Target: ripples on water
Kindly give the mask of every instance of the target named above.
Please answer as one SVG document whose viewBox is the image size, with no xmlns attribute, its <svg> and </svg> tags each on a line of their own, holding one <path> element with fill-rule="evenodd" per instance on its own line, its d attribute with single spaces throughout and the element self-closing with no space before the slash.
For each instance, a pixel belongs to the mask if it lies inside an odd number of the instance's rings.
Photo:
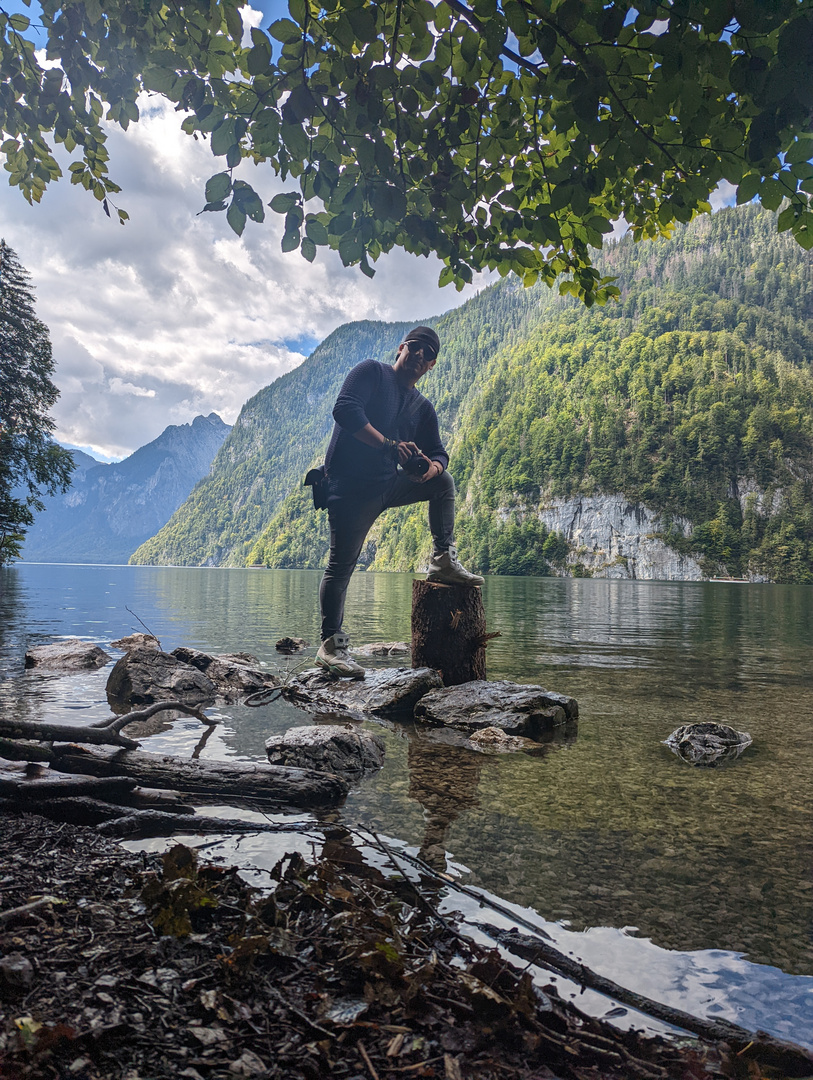
<svg viewBox="0 0 813 1080">
<path fill-rule="evenodd" d="M 804 587 L 489 578 L 483 590 L 489 627 L 502 633 L 488 648 L 489 677 L 539 683 L 579 698 L 581 713 L 577 737 L 549 744 L 541 756 L 484 757 L 402 728 L 383 729 L 388 751 L 385 768 L 350 795 L 343 815 L 415 847 L 431 859 L 446 850 L 467 868 L 466 880 L 561 923 L 557 935 L 578 935 L 578 954 L 602 972 L 682 1007 L 715 1012 L 813 1044 L 813 979 L 813 959 L 813 694 L 813 591 Z M 103 691 L 108 672 L 53 677 L 20 670 L 25 646 L 73 635 L 105 643 L 141 626 L 128 607 L 159 636 L 168 650 L 182 643 L 210 651 L 251 651 L 269 665 L 280 662 L 272 644 L 286 634 L 317 640 L 316 572 L 20 565 L 0 572 L 0 704 L 3 714 L 90 722 L 108 714 Z M 412 581 L 408 575 L 357 574 L 351 585 L 346 623 L 356 642 L 408 639 Z M 717 770 L 692 769 L 678 761 L 661 742 L 679 723 L 716 720 L 749 731 L 755 742 L 735 765 Z M 267 710 L 221 706 L 224 724 L 203 755 L 260 757 L 268 734 L 305 721 L 300 712 L 279 702 Z M 190 752 L 201 733 L 196 722 L 182 721 L 150 742 L 153 749 Z"/>
</svg>

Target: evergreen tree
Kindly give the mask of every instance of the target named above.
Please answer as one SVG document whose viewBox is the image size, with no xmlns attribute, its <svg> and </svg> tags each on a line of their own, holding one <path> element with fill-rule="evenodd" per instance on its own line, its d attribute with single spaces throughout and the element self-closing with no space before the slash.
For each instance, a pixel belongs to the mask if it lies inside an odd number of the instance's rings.
<svg viewBox="0 0 813 1080">
<path fill-rule="evenodd" d="M 50 437 L 55 425 L 48 413 L 60 394 L 51 380 L 54 365 L 47 327 L 35 315 L 33 291 L 27 273 L 13 250 L 0 239 L 0 566 L 18 556 L 25 529 L 33 523 L 32 511 L 42 508 L 41 495 L 67 490 L 74 465 L 71 454 L 53 443 Z"/>
</svg>

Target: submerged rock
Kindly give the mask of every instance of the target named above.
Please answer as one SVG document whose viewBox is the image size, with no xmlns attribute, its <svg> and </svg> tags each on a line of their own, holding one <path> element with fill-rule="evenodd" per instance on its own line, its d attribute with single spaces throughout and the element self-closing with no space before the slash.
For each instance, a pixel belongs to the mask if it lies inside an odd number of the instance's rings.
<svg viewBox="0 0 813 1080">
<path fill-rule="evenodd" d="M 439 674 L 431 668 L 387 668 L 378 670 L 368 670 L 364 680 L 336 679 L 319 669 L 308 670 L 282 686 L 283 697 L 295 704 L 317 707 L 322 710 L 339 710 L 352 713 L 396 713 L 411 712 L 416 702 L 431 690 L 442 685 Z"/>
<path fill-rule="evenodd" d="M 37 667 L 49 670 L 66 672 L 84 670 L 96 670 L 113 659 L 97 645 L 77 638 L 73 638 L 50 644 L 31 647 L 26 651 L 24 665 L 27 668 Z"/>
<path fill-rule="evenodd" d="M 273 736 L 266 741 L 265 746 L 268 759 L 271 764 L 327 771 L 348 779 L 358 779 L 370 772 L 378 770 L 384 764 L 385 744 L 380 737 L 362 728 L 349 725 L 300 726 L 290 729 L 282 735 Z"/>
<path fill-rule="evenodd" d="M 444 725 L 468 731 L 496 728 L 508 735 L 535 740 L 554 729 L 578 718 L 578 705 L 575 699 L 547 690 L 539 686 L 517 684 L 506 681 L 491 682 L 479 680 L 454 686 L 433 690 L 425 695 L 415 706 L 415 718 L 425 722 Z"/>
<path fill-rule="evenodd" d="M 411 646 L 405 642 L 375 642 L 350 649 L 355 655 L 363 657 L 380 658 L 391 656 L 408 655 L 411 651 Z"/>
<path fill-rule="evenodd" d="M 190 705 L 214 700 L 217 692 L 214 682 L 201 671 L 175 656 L 150 647 L 136 647 L 127 652 L 114 666 L 107 683 L 107 697 L 113 707 L 128 705 L 145 704 L 165 700 L 178 700 Z"/>
<path fill-rule="evenodd" d="M 474 731 L 466 741 L 467 745 L 476 750 L 483 753 L 511 753 L 530 750 L 538 750 L 539 743 L 529 738 L 507 734 L 502 728 L 491 726 Z"/>
<path fill-rule="evenodd" d="M 280 652 L 287 655 L 291 655 L 297 652 L 301 651 L 309 646 L 309 642 L 301 638 L 284 637 L 275 642 L 275 649 Z"/>
<path fill-rule="evenodd" d="M 134 632 L 134 633 L 111 642 L 111 647 L 117 649 L 128 651 L 137 647 L 142 647 L 160 650 L 161 646 L 160 641 L 153 635 L 140 632 Z"/>
<path fill-rule="evenodd" d="M 204 673 L 214 684 L 218 695 L 225 696 L 238 694 L 242 692 L 251 693 L 273 684 L 277 681 L 271 674 L 260 669 L 258 659 L 249 654 L 235 654 L 213 655 L 186 647 L 180 647 L 173 650 L 170 655 Z"/>
<path fill-rule="evenodd" d="M 717 767 L 728 761 L 735 760 L 753 741 L 749 733 L 738 731 L 729 726 L 710 722 L 682 725 L 671 733 L 664 743 L 674 753 L 689 764 L 700 767 Z"/>
</svg>

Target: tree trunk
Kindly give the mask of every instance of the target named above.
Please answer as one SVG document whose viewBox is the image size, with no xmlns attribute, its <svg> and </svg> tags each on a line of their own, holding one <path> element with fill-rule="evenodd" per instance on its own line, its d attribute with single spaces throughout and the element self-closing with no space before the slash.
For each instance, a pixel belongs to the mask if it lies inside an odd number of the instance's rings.
<svg viewBox="0 0 813 1080">
<path fill-rule="evenodd" d="M 444 685 L 449 686 L 486 678 L 485 647 L 488 638 L 480 588 L 442 585 L 422 580 L 413 580 L 412 632 L 412 668 L 428 666 L 439 671 Z"/>
</svg>

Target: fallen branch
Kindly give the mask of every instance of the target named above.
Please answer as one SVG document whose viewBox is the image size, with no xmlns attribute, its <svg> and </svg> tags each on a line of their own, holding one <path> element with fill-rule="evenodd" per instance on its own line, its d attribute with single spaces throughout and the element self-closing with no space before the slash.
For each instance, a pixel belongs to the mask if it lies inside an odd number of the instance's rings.
<svg viewBox="0 0 813 1080">
<path fill-rule="evenodd" d="M 683 1029 L 711 1041 L 725 1041 L 739 1053 L 745 1056 L 752 1047 L 760 1051 L 760 1060 L 785 1070 L 787 1076 L 813 1075 L 813 1068 L 806 1073 L 798 1072 L 800 1057 L 813 1066 L 813 1055 L 800 1047 L 774 1038 L 763 1032 L 755 1033 L 723 1019 L 710 1021 L 660 1003 L 621 986 L 562 953 L 545 940 L 545 933 L 477 890 L 470 888 L 435 870 L 420 859 L 388 844 L 370 830 L 350 830 L 369 843 L 371 837 L 380 850 L 388 852 L 394 865 L 399 858 L 415 866 L 421 873 L 447 888 L 478 900 L 481 906 L 489 906 L 510 918 L 524 923 L 533 933 L 521 934 L 516 929 L 504 930 L 487 923 L 472 924 L 511 953 L 531 963 L 544 967 L 577 983 L 631 1007 L 644 1014 Z"/>
<path fill-rule="evenodd" d="M 66 902 L 54 896 L 46 895 L 26 904 L 2 911 L 0 911 L 0 925 L 19 917 L 24 917 L 52 904 L 61 904 Z"/>
<path fill-rule="evenodd" d="M 154 703 L 141 709 L 131 711 L 120 716 L 113 716 L 108 719 L 94 723 L 90 728 L 118 732 L 131 723 L 145 721 L 161 711 L 171 710 L 195 717 L 205 725 L 212 727 L 220 722 L 207 716 L 197 707 L 188 705 L 180 702 L 168 700 Z M 90 741 L 82 740 L 78 735 L 73 737 L 72 741 Z"/>
<path fill-rule="evenodd" d="M 36 805 L 36 812 L 50 820 L 77 825 L 91 825 L 99 834 L 116 838 L 171 835 L 175 833 L 192 834 L 232 834 L 313 832 L 319 828 L 314 823 L 292 822 L 255 822 L 197 815 L 190 809 L 182 814 L 153 809 L 131 809 L 125 813 L 119 808 L 89 797 L 50 799 Z"/>
<path fill-rule="evenodd" d="M 112 745 L 128 749 L 135 749 L 140 745 L 135 741 L 120 735 L 117 730 L 78 725 L 65 725 L 34 721 L 16 721 L 0 719 L 0 736 L 9 739 L 29 739 L 52 742 L 72 742 L 79 741 L 97 745 Z"/>
<path fill-rule="evenodd" d="M 31 770 L 10 769 L 0 770 L 0 796 L 14 801 L 30 803 L 64 796 L 68 797 L 76 795 L 113 796 L 125 792 L 130 792 L 138 786 L 136 780 L 125 776 L 105 777 L 76 777 L 65 774 L 54 774 L 35 765 Z"/>
</svg>

